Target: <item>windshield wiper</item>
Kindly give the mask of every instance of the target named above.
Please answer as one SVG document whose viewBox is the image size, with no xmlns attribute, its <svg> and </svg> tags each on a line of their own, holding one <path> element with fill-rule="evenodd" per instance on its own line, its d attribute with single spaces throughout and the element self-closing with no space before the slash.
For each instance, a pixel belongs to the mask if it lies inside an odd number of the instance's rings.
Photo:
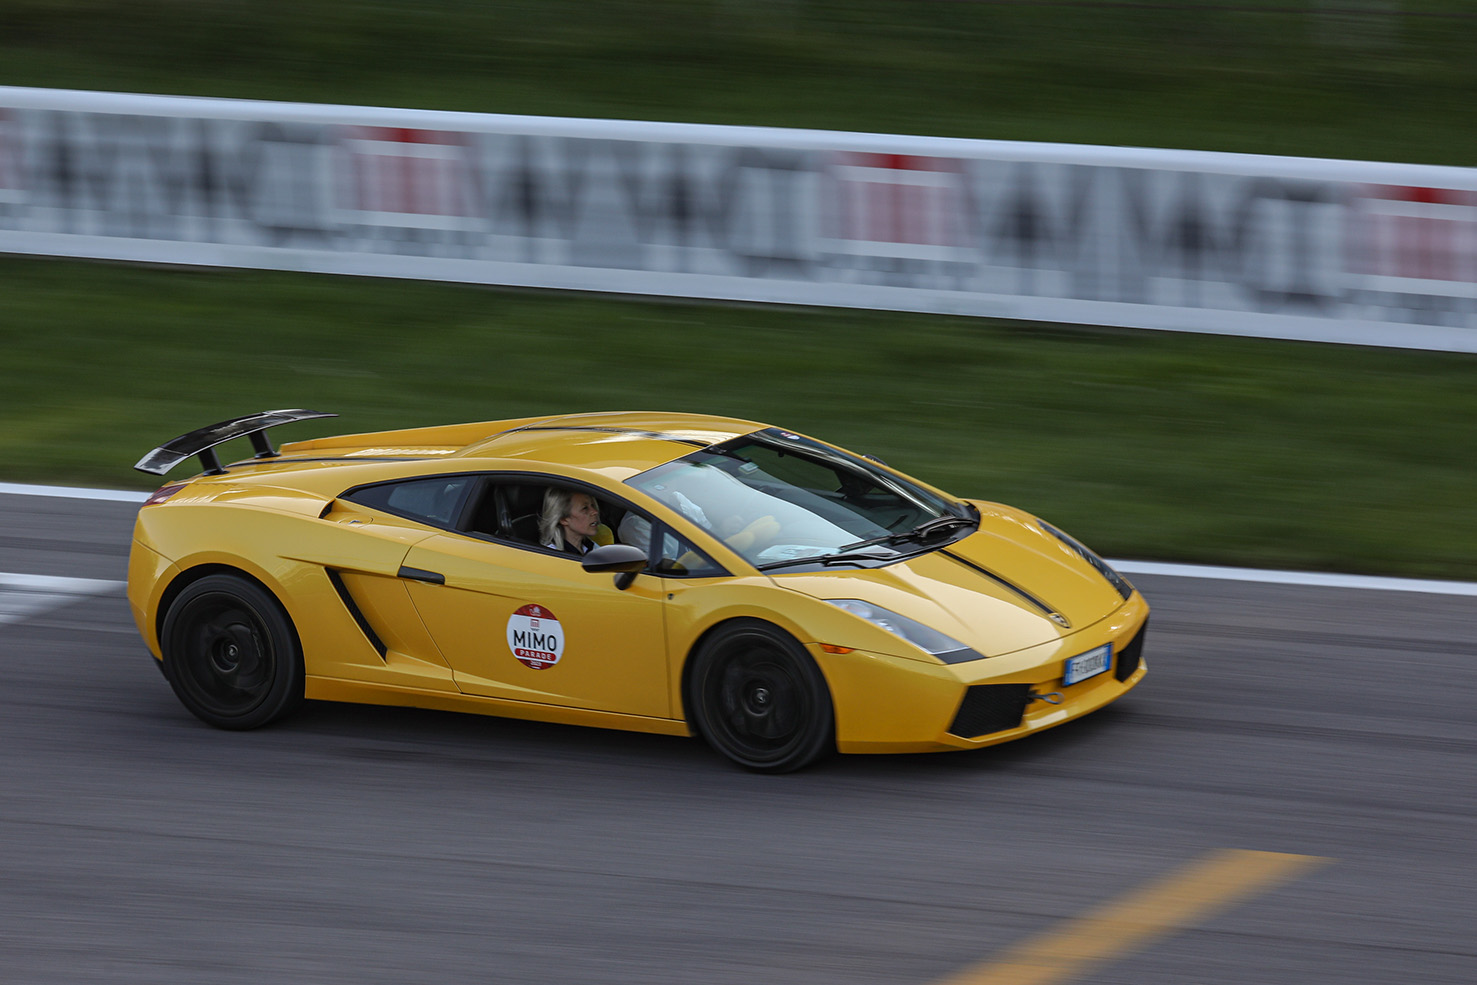
<svg viewBox="0 0 1477 985">
<path fill-rule="evenodd" d="M 860 561 L 878 561 L 893 560 L 899 555 L 855 551 L 849 552 L 844 551 L 836 553 L 780 560 L 757 565 L 758 570 L 765 571 L 787 566 L 812 563 L 824 565 Z"/>
<path fill-rule="evenodd" d="M 975 527 L 978 522 L 977 518 L 964 517 L 956 515 L 947 514 L 919 524 L 905 535 L 892 535 L 901 539 L 914 538 L 924 539 L 929 536 L 961 525 Z"/>
<path fill-rule="evenodd" d="M 877 544 L 894 544 L 910 540 L 924 540 L 934 535 L 961 525 L 976 526 L 977 520 L 973 518 L 951 515 L 938 516 L 923 522 L 906 531 L 898 532 L 842 546 L 839 550 L 843 552 Z"/>
</svg>

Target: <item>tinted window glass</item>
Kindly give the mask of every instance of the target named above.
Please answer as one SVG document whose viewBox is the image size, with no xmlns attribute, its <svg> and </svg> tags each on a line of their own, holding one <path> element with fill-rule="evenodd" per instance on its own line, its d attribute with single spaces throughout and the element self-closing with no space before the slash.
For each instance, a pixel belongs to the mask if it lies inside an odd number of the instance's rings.
<svg viewBox="0 0 1477 985">
<path fill-rule="evenodd" d="M 470 476 L 438 476 L 368 487 L 352 491 L 345 498 L 362 505 L 438 525 L 447 526 L 454 522 L 468 486 L 474 479 Z"/>
<path fill-rule="evenodd" d="M 674 533 L 668 528 L 662 527 L 660 554 L 656 566 L 655 573 L 665 576 L 686 577 L 709 577 L 727 574 L 722 568 L 693 546 L 690 542 Z"/>
<path fill-rule="evenodd" d="M 875 556 L 886 554 L 924 525 L 954 518 L 962 529 L 967 515 L 965 508 L 867 461 L 788 432 L 770 429 L 689 455 L 631 478 L 628 482 L 724 541 L 728 546 L 759 567 L 821 557 L 876 545 Z"/>
</svg>

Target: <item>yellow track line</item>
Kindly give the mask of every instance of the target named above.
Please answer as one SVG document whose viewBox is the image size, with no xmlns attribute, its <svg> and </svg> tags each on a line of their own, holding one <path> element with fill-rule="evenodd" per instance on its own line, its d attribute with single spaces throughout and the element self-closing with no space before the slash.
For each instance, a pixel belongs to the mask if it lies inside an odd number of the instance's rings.
<svg viewBox="0 0 1477 985">
<path fill-rule="evenodd" d="M 1147 945 L 1154 939 L 1191 926 L 1207 916 L 1261 890 L 1292 879 L 1329 860 L 1309 856 L 1226 849 L 1185 866 L 1156 882 L 1100 905 L 1056 929 L 1012 947 L 994 959 L 971 967 L 936 984 L 941 985 L 1055 985 Z"/>
</svg>

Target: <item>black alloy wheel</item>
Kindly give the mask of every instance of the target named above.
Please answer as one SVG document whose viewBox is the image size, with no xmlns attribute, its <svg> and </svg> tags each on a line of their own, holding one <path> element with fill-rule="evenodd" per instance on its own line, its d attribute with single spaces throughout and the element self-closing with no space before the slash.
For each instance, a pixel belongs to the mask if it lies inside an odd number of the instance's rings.
<svg viewBox="0 0 1477 985">
<path fill-rule="evenodd" d="M 696 729 L 712 747 L 738 764 L 757 772 L 780 773 L 800 769 L 834 751 L 833 708 L 825 679 L 811 658 L 795 640 L 772 625 L 756 620 L 739 620 L 721 627 L 703 643 L 695 657 L 687 702 Z"/>
<path fill-rule="evenodd" d="M 302 702 L 304 679 L 303 661 L 294 629 L 277 600 L 258 584 L 233 574 L 208 575 L 185 588 L 168 609 L 160 637 L 166 676 L 182 704 L 200 719 L 219 728 L 241 730 L 262 726 L 293 711 Z"/>
</svg>

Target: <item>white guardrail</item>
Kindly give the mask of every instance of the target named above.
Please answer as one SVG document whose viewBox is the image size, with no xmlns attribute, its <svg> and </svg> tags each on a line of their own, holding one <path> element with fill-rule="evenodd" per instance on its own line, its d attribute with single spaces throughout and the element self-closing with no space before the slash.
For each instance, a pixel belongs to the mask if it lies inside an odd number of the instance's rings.
<svg viewBox="0 0 1477 985">
<path fill-rule="evenodd" d="M 604 292 L 902 310 L 1468 352 L 1477 352 L 1477 169 L 1145 149 L 643 122 L 530 117 L 0 87 L 0 252 L 310 271 Z"/>
</svg>

